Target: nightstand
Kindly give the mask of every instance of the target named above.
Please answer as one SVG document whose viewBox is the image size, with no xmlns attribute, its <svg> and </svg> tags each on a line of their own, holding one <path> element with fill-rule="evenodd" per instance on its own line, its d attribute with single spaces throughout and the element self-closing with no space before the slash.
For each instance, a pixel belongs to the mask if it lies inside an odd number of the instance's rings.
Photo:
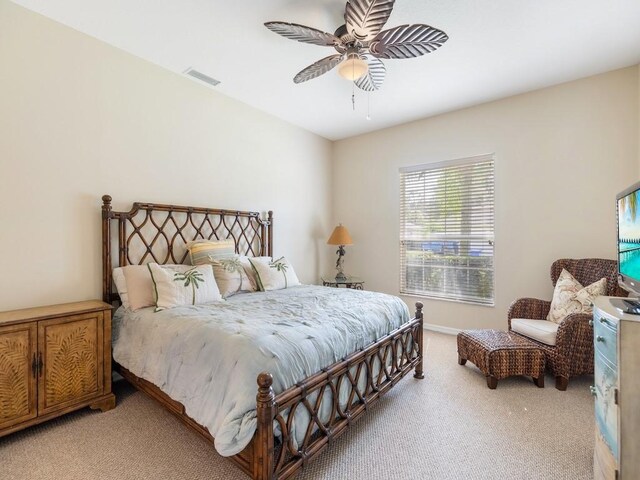
<svg viewBox="0 0 640 480">
<path fill-rule="evenodd" d="M 105 411 L 115 407 L 115 398 L 111 390 L 111 306 L 98 300 L 73 303 L 5 312 L 0 312 L 0 399 L 0 437 L 21 429 L 87 406 Z"/>
<path fill-rule="evenodd" d="M 335 277 L 322 277 L 323 286 L 335 287 L 336 288 L 342 287 L 359 290 L 363 290 L 364 280 L 357 277 L 349 276 L 344 280 L 336 280 Z"/>
</svg>

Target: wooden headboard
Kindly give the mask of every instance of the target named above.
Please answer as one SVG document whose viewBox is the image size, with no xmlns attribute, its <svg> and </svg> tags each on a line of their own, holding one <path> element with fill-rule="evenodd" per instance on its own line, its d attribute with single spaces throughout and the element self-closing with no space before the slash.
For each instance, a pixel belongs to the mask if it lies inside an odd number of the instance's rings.
<svg viewBox="0 0 640 480">
<path fill-rule="evenodd" d="M 103 300 L 109 304 L 120 299 L 114 291 L 112 277 L 112 269 L 117 266 L 138 265 L 154 262 L 160 264 L 184 264 L 188 257 L 187 242 L 199 239 L 234 239 L 236 253 L 251 256 L 273 256 L 273 212 L 269 210 L 267 219 L 262 219 L 259 212 L 237 211 L 185 206 L 167 205 L 135 202 L 129 212 L 117 212 L 112 210 L 111 203 L 112 197 L 104 194 L 102 201 Z"/>
</svg>

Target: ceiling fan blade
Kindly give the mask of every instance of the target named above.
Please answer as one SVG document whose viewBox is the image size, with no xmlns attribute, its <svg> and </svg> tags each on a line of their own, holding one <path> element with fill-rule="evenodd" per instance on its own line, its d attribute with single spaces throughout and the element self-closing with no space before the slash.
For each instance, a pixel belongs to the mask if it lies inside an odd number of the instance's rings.
<svg viewBox="0 0 640 480">
<path fill-rule="evenodd" d="M 367 41 L 371 40 L 380 32 L 387 21 L 393 9 L 395 0 L 349 0 L 346 5 L 345 16 L 345 22 L 348 32 L 359 40 Z"/>
<path fill-rule="evenodd" d="M 417 57 L 432 52 L 441 46 L 450 38 L 442 31 L 427 25 L 419 24 L 413 25 L 403 25 L 380 32 L 369 44 L 369 49 L 373 55 L 380 58 L 393 59 L 403 59 Z"/>
<path fill-rule="evenodd" d="M 323 46 L 333 46 L 340 43 L 340 40 L 335 35 L 328 33 L 306 26 L 293 23 L 279 22 L 266 22 L 264 25 L 270 30 L 278 34 L 290 39 L 305 43 Z"/>
<path fill-rule="evenodd" d="M 294 83 L 298 84 L 315 78 L 329 71 L 339 64 L 343 60 L 344 56 L 340 54 L 336 54 L 324 58 L 307 67 L 298 73 L 294 78 Z"/>
<path fill-rule="evenodd" d="M 365 91 L 373 91 L 379 89 L 385 79 L 386 73 L 386 69 L 382 61 L 370 54 L 364 54 L 363 56 L 368 65 L 369 69 L 367 73 L 354 81 L 357 87 Z"/>
</svg>

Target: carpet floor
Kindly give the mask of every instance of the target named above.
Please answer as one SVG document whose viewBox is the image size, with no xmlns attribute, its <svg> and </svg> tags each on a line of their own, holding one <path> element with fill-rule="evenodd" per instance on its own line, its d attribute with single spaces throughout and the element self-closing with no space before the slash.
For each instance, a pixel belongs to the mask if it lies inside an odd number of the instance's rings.
<svg viewBox="0 0 640 480">
<path fill-rule="evenodd" d="M 536 388 L 530 379 L 510 378 L 499 382 L 497 390 L 488 390 L 484 377 L 473 365 L 458 366 L 455 337 L 430 333 L 425 336 L 426 358 L 426 379 L 420 382 L 409 376 L 404 379 L 373 407 L 373 413 L 362 418 L 296 478 L 301 480 L 320 479 L 503 479 L 568 480 L 591 479 L 594 430 L 593 404 L 588 387 L 592 380 L 588 376 L 572 380 L 566 392 L 556 391 L 551 377 L 546 378 L 546 389 Z M 135 479 L 242 480 L 247 478 L 229 461 L 219 456 L 211 445 L 154 402 L 122 381 L 115 384 L 118 406 L 106 413 L 84 410 L 0 439 L 0 479 L 5 480 L 122 480 Z"/>
</svg>

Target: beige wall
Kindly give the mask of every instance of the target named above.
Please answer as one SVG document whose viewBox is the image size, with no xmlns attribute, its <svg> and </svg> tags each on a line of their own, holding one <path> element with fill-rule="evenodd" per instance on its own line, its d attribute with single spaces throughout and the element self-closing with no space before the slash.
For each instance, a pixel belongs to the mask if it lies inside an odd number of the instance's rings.
<svg viewBox="0 0 640 480">
<path fill-rule="evenodd" d="M 325 140 L 197 84 L 17 6 L 5 0 L 0 0 L 0 243 L 3 256 L 0 280 L 0 310 L 99 297 L 101 293 L 100 196 L 106 192 L 113 196 L 115 209 L 128 209 L 135 200 L 275 212 L 275 253 L 289 255 L 302 281 L 316 282 L 322 266 L 329 262 L 324 241 L 330 227 L 331 143 Z"/>
<path fill-rule="evenodd" d="M 399 292 L 399 167 L 495 152 L 496 166 L 496 308 L 426 300 L 426 323 L 453 328 L 505 327 L 507 309 L 511 301 L 524 295 L 550 298 L 552 290 L 548 272 L 551 261 L 561 257 L 615 257 L 615 194 L 638 179 L 638 108 L 638 67 L 632 67 L 341 141 L 334 143 L 334 220 L 342 222 L 349 228 L 355 243 L 347 252 L 346 271 L 365 277 L 368 288 L 395 294 Z M 418 298 L 404 298 L 410 305 Z"/>
</svg>

